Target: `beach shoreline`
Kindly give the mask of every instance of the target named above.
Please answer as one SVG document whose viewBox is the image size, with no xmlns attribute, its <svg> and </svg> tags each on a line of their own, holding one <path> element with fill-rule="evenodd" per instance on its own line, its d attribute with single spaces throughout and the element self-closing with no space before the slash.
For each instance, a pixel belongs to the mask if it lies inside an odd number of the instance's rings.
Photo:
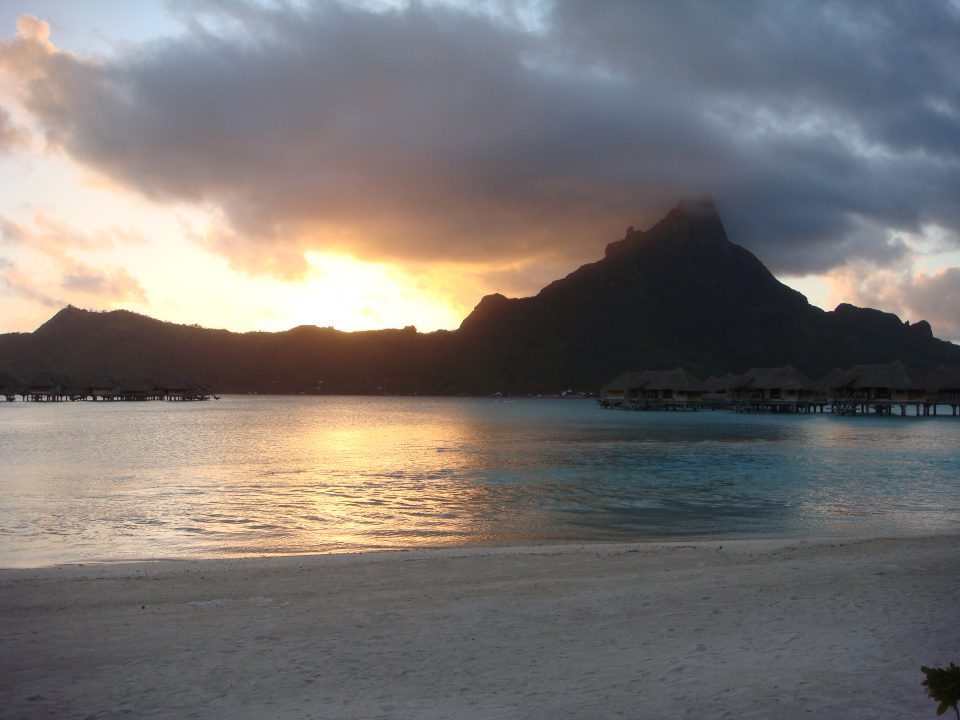
<svg viewBox="0 0 960 720">
<path fill-rule="evenodd" d="M 935 706 L 923 693 L 920 665 L 943 665 L 960 658 L 956 608 L 960 600 L 960 535 L 930 537 L 721 540 L 454 548 L 327 555 L 95 564 L 0 570 L 0 619 L 6 629 L 0 648 L 0 702 L 5 717 L 298 718 L 445 718 L 768 717 L 893 718 L 934 716 Z"/>
</svg>

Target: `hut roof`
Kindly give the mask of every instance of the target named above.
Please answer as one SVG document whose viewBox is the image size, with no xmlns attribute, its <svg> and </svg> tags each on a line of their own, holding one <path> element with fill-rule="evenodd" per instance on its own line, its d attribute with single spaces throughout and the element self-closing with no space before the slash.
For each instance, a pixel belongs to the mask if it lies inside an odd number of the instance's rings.
<svg viewBox="0 0 960 720">
<path fill-rule="evenodd" d="M 625 391 L 641 387 L 644 381 L 645 372 L 640 371 L 627 371 L 622 373 L 605 385 L 603 390 L 607 392 L 612 391 Z"/>
<path fill-rule="evenodd" d="M 695 390 L 701 390 L 705 388 L 705 382 L 680 366 L 671 370 L 658 370 L 630 371 L 622 373 L 604 387 L 604 391 L 619 390 L 627 391 L 643 389 L 652 390 L 668 389 L 684 391 Z"/>
<path fill-rule="evenodd" d="M 847 387 L 852 389 L 871 388 L 921 389 L 924 385 L 924 378 L 919 376 L 898 360 L 890 363 L 859 365 L 853 367 L 833 379 L 831 388 Z"/>
<path fill-rule="evenodd" d="M 842 369 L 837 366 L 816 381 L 818 389 L 825 391 L 844 386 L 845 379 L 849 372 L 849 370 Z"/>
<path fill-rule="evenodd" d="M 0 371 L 0 390 L 9 391 L 14 391 L 20 388 L 22 384 L 20 380 L 6 372 Z"/>
</svg>

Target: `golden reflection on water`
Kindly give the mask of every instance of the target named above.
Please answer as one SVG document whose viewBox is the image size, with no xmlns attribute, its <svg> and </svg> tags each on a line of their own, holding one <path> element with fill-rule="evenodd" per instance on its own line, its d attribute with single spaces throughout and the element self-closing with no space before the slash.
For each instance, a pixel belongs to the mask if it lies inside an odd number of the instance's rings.
<svg viewBox="0 0 960 720">
<path fill-rule="evenodd" d="M 220 479 L 211 478 L 211 486 L 223 488 L 208 499 L 210 524 L 217 525 L 217 518 L 233 518 L 240 512 L 262 529 L 270 529 L 280 515 L 286 516 L 285 525 L 291 529 L 282 540 L 288 552 L 312 552 L 342 549 L 460 544 L 467 538 L 481 542 L 490 541 L 498 535 L 494 528 L 510 514 L 503 505 L 510 488 L 498 489 L 486 485 L 484 462 L 476 446 L 478 429 L 469 414 L 445 413 L 439 416 L 382 405 L 373 413 L 362 407 L 351 413 L 338 406 L 333 414 L 300 416 L 275 435 L 257 440 L 256 453 L 265 467 L 257 473 L 257 496 L 276 499 L 267 507 L 238 506 L 233 470 L 226 466 Z"/>
</svg>

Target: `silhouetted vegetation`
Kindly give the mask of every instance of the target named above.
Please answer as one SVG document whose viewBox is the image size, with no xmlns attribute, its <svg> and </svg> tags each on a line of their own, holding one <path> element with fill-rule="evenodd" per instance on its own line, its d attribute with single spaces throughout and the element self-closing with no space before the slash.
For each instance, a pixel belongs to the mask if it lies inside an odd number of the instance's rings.
<svg viewBox="0 0 960 720">
<path fill-rule="evenodd" d="M 927 676 L 922 685 L 927 688 L 927 694 L 938 703 L 936 715 L 943 715 L 948 709 L 953 708 L 958 720 L 960 720 L 960 710 L 957 705 L 960 701 L 960 667 L 951 662 L 948 668 L 939 668 L 921 667 L 922 672 Z"/>
</svg>

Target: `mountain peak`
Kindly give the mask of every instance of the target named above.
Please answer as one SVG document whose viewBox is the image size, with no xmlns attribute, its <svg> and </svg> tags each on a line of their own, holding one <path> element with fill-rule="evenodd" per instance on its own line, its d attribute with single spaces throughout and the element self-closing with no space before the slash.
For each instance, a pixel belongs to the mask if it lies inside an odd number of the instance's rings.
<svg viewBox="0 0 960 720">
<path fill-rule="evenodd" d="M 500 317 L 505 308 L 510 305 L 510 300 L 500 293 L 495 293 L 484 296 L 469 315 L 463 320 L 460 327 L 469 330 L 484 326 Z"/>
<path fill-rule="evenodd" d="M 58 311 L 51 317 L 37 328 L 34 332 L 39 333 L 49 332 L 55 328 L 64 325 L 72 324 L 91 314 L 91 311 L 81 309 L 71 305 L 67 305 Z"/>
<path fill-rule="evenodd" d="M 680 203 L 675 207 L 661 220 L 645 232 L 635 230 L 633 226 L 628 228 L 623 239 L 609 244 L 605 250 L 605 257 L 615 256 L 640 247 L 649 247 L 659 245 L 676 247 L 684 251 L 702 250 L 711 247 L 717 248 L 731 245 L 720 217 L 712 201 L 706 200 L 687 200 Z"/>
</svg>

